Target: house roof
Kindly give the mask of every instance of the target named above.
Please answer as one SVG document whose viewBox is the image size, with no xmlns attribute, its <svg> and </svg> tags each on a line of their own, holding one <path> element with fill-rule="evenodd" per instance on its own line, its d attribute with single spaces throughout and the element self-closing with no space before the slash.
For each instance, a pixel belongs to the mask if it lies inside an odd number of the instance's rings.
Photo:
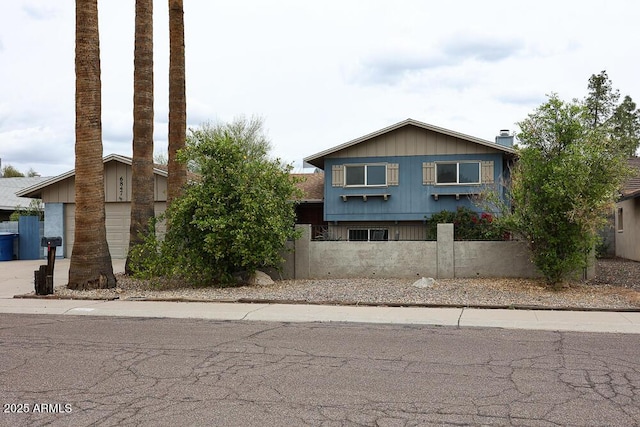
<svg viewBox="0 0 640 427">
<path fill-rule="evenodd" d="M 640 197 L 640 158 L 638 157 L 628 158 L 628 165 L 635 171 L 635 175 L 627 181 L 623 188 L 621 192 L 622 199 L 626 199 Z"/>
<path fill-rule="evenodd" d="M 371 139 L 406 126 L 410 125 L 464 140 L 511 154 L 516 154 L 516 150 L 511 147 L 503 146 L 491 141 L 471 136 L 408 118 L 408 119 L 355 139 L 323 151 L 302 159 L 307 163 L 320 168 L 324 168 L 324 159 L 334 153 L 364 142 Z"/>
<path fill-rule="evenodd" d="M 324 198 L 324 173 L 314 173 L 310 173 L 293 174 L 291 175 L 302 180 L 295 185 L 303 191 L 303 196 L 298 200 L 308 202 L 322 202 Z"/>
<path fill-rule="evenodd" d="M 18 205 L 23 206 L 27 206 L 30 201 L 18 196 L 17 193 L 28 187 L 34 186 L 48 179 L 47 177 L 16 177 L 12 178 L 0 178 L 0 210 L 14 211 Z"/>
<path fill-rule="evenodd" d="M 40 198 L 40 196 L 42 189 L 71 177 L 75 176 L 75 169 L 73 169 L 60 175 L 46 179 L 40 182 L 25 188 L 15 194 L 20 197 L 27 197 Z M 132 158 L 116 154 L 109 154 L 102 159 L 104 164 L 115 161 L 132 166 Z M 154 174 L 166 177 L 169 175 L 166 168 L 160 165 L 154 165 Z"/>
</svg>

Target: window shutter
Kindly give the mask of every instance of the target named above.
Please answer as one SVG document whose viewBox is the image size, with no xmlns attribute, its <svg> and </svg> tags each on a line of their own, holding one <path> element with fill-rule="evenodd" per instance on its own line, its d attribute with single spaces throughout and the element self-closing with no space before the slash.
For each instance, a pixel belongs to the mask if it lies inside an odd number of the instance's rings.
<svg viewBox="0 0 640 427">
<path fill-rule="evenodd" d="M 481 166 L 482 171 L 481 174 L 481 182 L 487 184 L 493 184 L 494 182 L 494 162 L 492 161 L 482 161 Z"/>
<path fill-rule="evenodd" d="M 344 169 L 343 165 L 333 165 L 332 168 L 332 186 L 335 187 L 343 187 L 344 185 Z"/>
<path fill-rule="evenodd" d="M 431 162 L 427 162 L 423 163 L 423 185 L 435 185 L 435 163 Z"/>
<path fill-rule="evenodd" d="M 387 164 L 387 185 L 390 186 L 398 186 L 399 184 L 399 164 Z"/>
</svg>

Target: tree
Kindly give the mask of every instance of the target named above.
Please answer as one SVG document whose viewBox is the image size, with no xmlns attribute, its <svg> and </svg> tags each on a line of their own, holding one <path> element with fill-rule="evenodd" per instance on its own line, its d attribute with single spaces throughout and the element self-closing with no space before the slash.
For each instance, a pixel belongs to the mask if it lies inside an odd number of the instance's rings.
<svg viewBox="0 0 640 427">
<path fill-rule="evenodd" d="M 29 169 L 26 174 L 21 172 L 17 169 L 11 165 L 6 165 L 8 166 L 3 167 L 0 173 L 0 177 L 10 178 L 13 177 L 37 177 L 41 175 L 32 168 Z"/>
<path fill-rule="evenodd" d="M 148 231 L 149 221 L 154 215 L 154 199 L 153 145 L 154 114 L 153 103 L 153 0 L 136 0 L 135 33 L 134 66 L 133 142 L 131 215 L 129 250 L 143 242 L 143 234 Z M 124 269 L 127 274 L 131 273 L 129 256 Z"/>
<path fill-rule="evenodd" d="M 640 146 L 640 109 L 637 109 L 635 104 L 629 96 L 625 96 L 624 100 L 615 110 L 611 119 L 613 137 L 617 142 L 620 148 L 627 156 L 631 157 L 637 155 L 637 151 Z"/>
<path fill-rule="evenodd" d="M 625 96 L 622 102 L 618 104 L 620 96 L 619 90 L 613 89 L 613 85 L 606 72 L 602 71 L 599 75 L 591 75 L 588 85 L 588 94 L 583 101 L 584 109 L 585 126 L 595 129 L 599 128 L 607 132 L 613 144 L 628 156 L 635 156 L 640 144 L 640 111 L 629 95 Z"/>
<path fill-rule="evenodd" d="M 612 115 L 615 109 L 620 96 L 619 91 L 612 88 L 612 83 L 607 74 L 606 70 L 602 70 L 599 74 L 591 76 L 588 83 L 588 94 L 584 101 L 585 107 L 585 114 L 589 125 L 594 128 L 601 126 L 607 122 Z"/>
<path fill-rule="evenodd" d="M 2 177 L 6 178 L 19 177 L 25 177 L 24 173 L 21 172 L 11 165 L 7 165 L 2 168 Z"/>
<path fill-rule="evenodd" d="M 186 164 L 178 160 L 178 152 L 185 147 L 186 133 L 186 102 L 184 20 L 183 0 L 169 0 L 169 27 L 170 49 L 169 84 L 168 165 L 168 205 L 175 198 L 181 195 L 187 181 L 187 171 Z"/>
<path fill-rule="evenodd" d="M 597 239 L 597 232 L 606 221 L 607 216 L 615 200 L 615 195 L 626 177 L 626 156 L 616 148 L 604 128 L 593 128 L 584 124 L 583 118 L 588 107 L 583 104 L 562 102 L 556 95 L 552 95 L 547 102 L 536 109 L 529 117 L 518 124 L 521 130 L 517 137 L 525 146 L 520 149 L 518 161 L 512 173 L 510 190 L 513 212 L 504 219 L 512 230 L 525 238 L 532 252 L 533 261 L 543 274 L 550 285 L 559 283 L 570 274 L 587 265 L 587 255 L 592 250 Z"/>
<path fill-rule="evenodd" d="M 102 157 L 101 96 L 100 60 L 97 0 L 76 0 L 76 42 L 75 59 L 76 80 L 75 107 L 76 112 L 75 173 L 75 233 L 69 272 L 69 289 L 107 288 L 115 287 L 116 281 L 106 238 L 105 215 L 104 171 Z"/>
<path fill-rule="evenodd" d="M 44 218 L 44 206 L 41 199 L 32 199 L 29 204 L 29 206 L 25 208 L 20 205 L 16 206 L 16 210 L 11 214 L 9 220 L 12 221 L 18 221 L 20 216 L 37 216 L 42 221 Z"/>
<path fill-rule="evenodd" d="M 263 120 L 259 117 L 253 116 L 248 119 L 242 116 L 228 123 L 215 123 L 207 122 L 201 125 L 199 129 L 192 131 L 191 138 L 188 138 L 187 145 L 191 145 L 198 142 L 201 138 L 214 139 L 220 139 L 226 136 L 230 137 L 246 151 L 248 156 L 252 158 L 262 158 L 267 157 L 272 148 L 271 144 L 265 133 L 263 126 Z M 206 162 L 206 159 L 197 158 L 198 154 L 197 150 L 191 150 L 191 158 L 187 169 L 200 174 L 200 168 L 202 163 Z"/>
<path fill-rule="evenodd" d="M 296 236 L 294 228 L 295 218 L 295 196 L 297 191 L 294 180 L 290 174 L 291 167 L 268 157 L 268 153 L 242 137 L 231 133 L 225 125 L 190 131 L 186 150 L 182 154 L 183 160 L 197 163 L 201 179 L 186 186 L 184 195 L 174 200 L 167 210 L 167 219 L 171 225 L 162 243 L 151 242 L 151 247 L 142 248 L 136 254 L 159 253 L 159 258 L 152 260 L 146 256 L 138 256 L 139 270 L 151 274 L 183 279 L 193 284 L 229 283 L 236 272 L 253 273 L 257 268 L 278 267 L 282 262 L 281 254 L 287 240 Z M 255 141 L 264 141 L 261 135 Z"/>
</svg>

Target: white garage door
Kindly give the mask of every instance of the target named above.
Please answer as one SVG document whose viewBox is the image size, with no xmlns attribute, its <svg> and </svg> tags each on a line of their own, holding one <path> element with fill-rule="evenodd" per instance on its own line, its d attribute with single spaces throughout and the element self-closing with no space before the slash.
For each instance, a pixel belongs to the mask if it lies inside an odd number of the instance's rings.
<svg viewBox="0 0 640 427">
<path fill-rule="evenodd" d="M 112 259 L 122 259 L 126 258 L 129 243 L 130 211 L 130 203 L 105 203 L 107 240 Z M 75 227 L 75 204 L 65 204 L 64 213 L 64 258 L 70 258 L 73 246 Z M 166 210 L 166 202 L 155 202 L 155 212 L 158 216 Z M 158 224 L 156 229 L 158 236 L 164 234 L 165 230 L 164 222 Z"/>
<path fill-rule="evenodd" d="M 106 228 L 107 240 L 112 259 L 121 259 L 125 258 L 128 250 L 129 238 L 130 214 L 130 203 L 106 203 L 105 207 L 106 217 Z M 65 204 L 65 257 L 69 258 L 73 247 L 75 224 L 75 204 Z"/>
</svg>

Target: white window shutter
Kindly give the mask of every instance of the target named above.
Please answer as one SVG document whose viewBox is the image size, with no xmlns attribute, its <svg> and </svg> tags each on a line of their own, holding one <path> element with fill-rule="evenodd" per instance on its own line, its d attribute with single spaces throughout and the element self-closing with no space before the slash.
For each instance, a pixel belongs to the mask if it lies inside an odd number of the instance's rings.
<svg viewBox="0 0 640 427">
<path fill-rule="evenodd" d="M 333 165 L 332 168 L 332 186 L 335 187 L 343 187 L 344 185 L 344 166 L 342 165 Z"/>
<path fill-rule="evenodd" d="M 424 162 L 422 167 L 423 171 L 423 185 L 435 185 L 435 163 L 433 162 Z"/>
<path fill-rule="evenodd" d="M 399 164 L 395 163 L 397 164 L 387 164 L 387 169 L 386 167 L 387 175 L 387 185 L 390 186 L 398 186 L 399 184 Z"/>
<path fill-rule="evenodd" d="M 482 171 L 481 174 L 481 182 L 487 184 L 493 184 L 494 182 L 494 162 L 492 161 L 482 161 L 481 166 Z"/>
</svg>

